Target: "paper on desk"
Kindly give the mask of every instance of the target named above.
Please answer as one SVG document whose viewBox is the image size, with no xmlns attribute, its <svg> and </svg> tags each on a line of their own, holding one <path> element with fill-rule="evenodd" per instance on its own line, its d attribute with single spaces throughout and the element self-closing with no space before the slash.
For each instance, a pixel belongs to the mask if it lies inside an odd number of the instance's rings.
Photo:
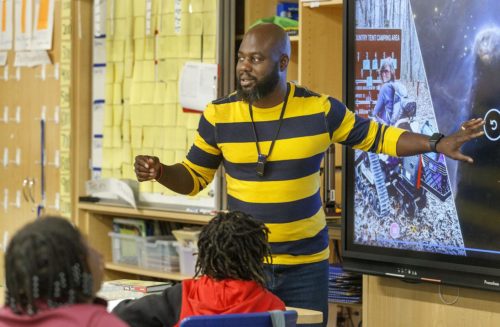
<svg viewBox="0 0 500 327">
<path fill-rule="evenodd" d="M 134 208 L 136 208 L 136 202 L 133 189 L 131 188 L 133 187 L 137 188 L 138 181 L 128 180 L 124 181 L 116 179 L 101 179 L 99 180 L 88 180 L 86 183 L 86 191 L 89 195 L 101 198 L 108 199 L 120 199 L 124 201 L 130 205 Z"/>
<path fill-rule="evenodd" d="M 182 71 L 180 79 L 179 101 L 184 108 L 201 111 L 203 111 L 207 103 L 215 99 L 217 94 L 217 65 L 194 62 L 187 62 Z"/>
</svg>

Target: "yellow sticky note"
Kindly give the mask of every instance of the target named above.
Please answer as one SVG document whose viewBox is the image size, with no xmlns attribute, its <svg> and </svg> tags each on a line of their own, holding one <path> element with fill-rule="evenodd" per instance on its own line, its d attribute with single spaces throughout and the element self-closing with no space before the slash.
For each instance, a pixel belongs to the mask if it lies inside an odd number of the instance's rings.
<svg viewBox="0 0 500 327">
<path fill-rule="evenodd" d="M 155 80 L 155 64 L 154 60 L 146 60 L 144 61 L 143 62 L 143 78 L 142 80 L 146 82 L 154 82 Z"/>
<path fill-rule="evenodd" d="M 113 57 L 113 42 L 112 38 L 108 38 L 110 39 L 106 39 L 105 47 L 106 51 L 106 60 L 107 62 L 112 61 Z"/>
<path fill-rule="evenodd" d="M 121 149 L 122 155 L 122 163 L 129 163 L 129 164 L 133 163 L 132 156 L 132 150 L 130 142 L 123 142 L 122 145 Z"/>
<path fill-rule="evenodd" d="M 180 35 L 189 35 L 190 33 L 189 27 L 190 27 L 191 14 L 188 13 L 188 12 L 184 12 L 181 14 L 180 29 Z M 186 3 L 188 1 L 183 1 L 183 3 Z"/>
<path fill-rule="evenodd" d="M 71 48 L 71 42 L 61 42 L 60 63 L 71 63 L 71 55 L 72 57 Z"/>
<path fill-rule="evenodd" d="M 166 83 L 164 82 L 156 82 L 154 85 L 154 92 L 153 103 L 156 104 L 163 104 L 164 100 L 164 95 L 166 91 Z"/>
<path fill-rule="evenodd" d="M 176 0 L 167 0 L 162 2 L 162 14 L 171 13 L 173 13 L 175 8 L 174 5 L 175 5 L 174 1 Z"/>
<path fill-rule="evenodd" d="M 123 118 L 123 105 L 119 104 L 115 104 L 114 106 L 113 104 L 113 126 L 121 126 L 121 125 Z"/>
<path fill-rule="evenodd" d="M 141 100 L 142 96 L 141 91 L 142 93 L 142 82 L 133 82 L 131 87 L 130 90 L 130 104 L 133 105 L 137 105 L 141 104 Z"/>
<path fill-rule="evenodd" d="M 153 190 L 153 182 L 143 182 L 139 184 L 139 191 L 145 193 L 151 193 Z"/>
<path fill-rule="evenodd" d="M 182 162 L 186 156 L 186 151 L 184 150 L 175 150 L 175 162 Z"/>
<path fill-rule="evenodd" d="M 157 57 L 158 59 L 162 59 L 166 58 L 166 54 L 168 47 L 168 42 L 167 44 L 168 39 L 164 36 L 158 36 L 157 38 L 157 42 L 158 50 Z"/>
<path fill-rule="evenodd" d="M 163 139 L 164 137 L 163 144 L 163 149 L 168 150 L 175 150 L 175 132 L 176 127 L 172 127 L 168 126 L 167 127 L 163 127 Z"/>
<path fill-rule="evenodd" d="M 189 56 L 189 37 L 187 36 L 179 36 L 178 39 L 179 52 L 179 56 L 185 58 Z"/>
<path fill-rule="evenodd" d="M 60 91 L 60 106 L 63 107 L 69 107 L 71 98 L 70 95 L 70 89 L 68 88 L 61 88 Z"/>
<path fill-rule="evenodd" d="M 112 62 L 108 62 L 105 69 L 106 79 L 106 84 L 110 84 L 114 83 L 114 65 Z"/>
<path fill-rule="evenodd" d="M 177 89 L 177 83 L 173 82 L 172 82 L 167 83 L 167 84 L 165 96 L 165 103 L 176 103 L 177 101 L 178 94 Z"/>
<path fill-rule="evenodd" d="M 201 35 L 203 32 L 203 15 L 200 11 L 200 13 L 194 13 L 190 15 L 190 20 L 189 25 L 190 23 L 189 30 L 189 35 Z"/>
<path fill-rule="evenodd" d="M 71 131 L 71 110 L 70 112 L 69 108 L 61 108 L 60 114 L 60 130 L 63 131 Z"/>
<path fill-rule="evenodd" d="M 190 148 L 191 148 L 194 143 L 194 140 L 196 135 L 196 131 L 189 130 L 187 136 L 187 147 Z"/>
<path fill-rule="evenodd" d="M 134 66 L 134 61 L 133 57 L 127 58 L 127 56 L 124 60 L 124 77 L 129 78 L 130 78 L 133 76 Z"/>
<path fill-rule="evenodd" d="M 165 66 L 166 72 L 166 80 L 170 82 L 174 82 L 176 83 L 179 78 L 178 66 L 178 60 L 176 59 L 169 59 L 165 61 L 166 68 Z"/>
<path fill-rule="evenodd" d="M 104 126 L 113 126 L 113 108 L 112 104 L 109 103 L 104 106 Z"/>
<path fill-rule="evenodd" d="M 143 82 L 141 88 L 142 86 L 141 95 L 141 104 L 153 104 L 154 94 L 154 82 Z"/>
<path fill-rule="evenodd" d="M 113 61 L 117 62 L 122 61 L 124 60 L 125 42 L 124 40 L 114 40 L 113 45 Z"/>
<path fill-rule="evenodd" d="M 143 61 L 136 60 L 135 65 L 134 63 L 133 78 L 133 82 L 141 82 L 144 80 L 143 75 Z"/>
<path fill-rule="evenodd" d="M 112 146 L 116 148 L 121 148 L 122 144 L 121 133 L 121 126 L 113 126 L 112 129 L 113 136 L 112 139 Z"/>
<path fill-rule="evenodd" d="M 124 40 L 125 42 L 125 52 L 124 57 L 125 59 L 129 58 L 133 59 L 134 57 L 134 39 L 129 37 L 128 37 Z"/>
<path fill-rule="evenodd" d="M 142 127 L 136 127 L 132 126 L 131 129 L 131 144 L 132 148 L 142 148 Z"/>
<path fill-rule="evenodd" d="M 110 148 L 112 147 L 113 139 L 113 135 L 112 126 L 105 126 L 103 130 L 103 148 Z"/>
<path fill-rule="evenodd" d="M 217 8 L 217 0 L 203 0 L 203 11 L 208 12 L 215 12 Z"/>
<path fill-rule="evenodd" d="M 113 103 L 113 84 L 107 84 L 106 82 L 106 95 L 104 99 L 106 100 L 106 103 Z"/>
<path fill-rule="evenodd" d="M 116 83 L 120 83 L 123 81 L 124 75 L 124 63 L 122 62 L 115 62 L 114 65 L 114 82 Z"/>
<path fill-rule="evenodd" d="M 121 149 L 119 148 L 113 148 L 113 164 L 112 168 L 116 171 L 114 173 L 117 178 L 121 178 L 121 170 L 122 162 Z"/>
<path fill-rule="evenodd" d="M 141 113 L 143 107 L 140 105 L 131 105 L 131 114 L 130 123 L 132 127 L 141 127 L 144 125 L 144 121 L 143 117 L 142 112 Z M 131 137 L 134 138 L 134 136 L 132 133 Z"/>
<path fill-rule="evenodd" d="M 165 41 L 162 45 L 163 47 L 158 51 L 161 51 L 165 58 L 178 58 L 179 56 L 179 46 L 180 48 L 178 37 L 174 36 L 167 36 L 164 41 Z"/>
<path fill-rule="evenodd" d="M 201 117 L 201 115 L 197 113 L 187 113 L 187 121 L 186 126 L 188 130 L 196 130 L 198 127 L 199 121 Z"/>
<path fill-rule="evenodd" d="M 61 17 L 66 18 L 71 18 L 71 0 L 66 0 L 62 2 Z"/>
<path fill-rule="evenodd" d="M 123 121 L 130 121 L 131 117 L 131 113 L 130 115 L 131 108 L 130 104 L 126 103 L 123 106 Z"/>
<path fill-rule="evenodd" d="M 176 105 L 177 109 L 177 117 L 176 126 L 185 128 L 187 124 L 187 120 L 188 114 L 184 112 L 183 113 L 182 106 L 179 104 Z"/>
<path fill-rule="evenodd" d="M 113 86 L 113 93 L 112 104 L 120 104 L 122 100 L 122 85 L 119 83 L 114 83 Z"/>
<path fill-rule="evenodd" d="M 61 172 L 69 172 L 71 168 L 71 158 L 70 160 L 71 153 L 68 151 L 64 151 L 60 152 L 60 166 Z"/>
<path fill-rule="evenodd" d="M 172 36 L 176 35 L 175 31 L 175 27 L 174 23 L 175 23 L 174 19 L 174 15 L 173 13 L 169 13 L 162 16 L 162 24 L 161 22 L 162 35 L 171 36 Z"/>
<path fill-rule="evenodd" d="M 191 11 L 194 13 L 202 12 L 204 8 L 203 7 L 203 0 L 191 0 L 190 3 L 191 7 Z"/>
<path fill-rule="evenodd" d="M 125 103 L 130 102 L 131 92 L 132 83 L 132 79 L 130 78 L 126 78 L 123 83 L 122 94 L 123 99 Z"/>
<path fill-rule="evenodd" d="M 144 38 L 145 36 L 145 17 L 143 16 L 139 17 L 135 17 L 134 22 L 134 33 L 133 35 L 135 39 L 140 38 Z"/>
<path fill-rule="evenodd" d="M 172 150 L 163 150 L 162 153 L 162 161 L 164 164 L 171 165 L 175 163 L 175 152 Z"/>
<path fill-rule="evenodd" d="M 71 39 L 71 22 L 70 18 L 66 19 L 61 19 L 61 39 L 65 41 L 70 41 Z"/>
<path fill-rule="evenodd" d="M 125 120 L 121 127 L 121 131 L 122 137 L 123 142 L 130 143 L 131 141 L 131 127 L 130 120 L 127 120 L 126 122 Z"/>
<path fill-rule="evenodd" d="M 114 21 L 115 26 L 113 37 L 114 40 L 125 40 L 129 35 L 128 30 L 129 32 L 130 25 L 127 25 L 127 19 L 125 18 L 119 18 Z M 115 1 L 118 2 L 120 1 Z"/>
<path fill-rule="evenodd" d="M 155 147 L 155 127 L 147 127 L 143 129 L 143 143 L 142 143 L 144 147 L 153 148 Z"/>
<path fill-rule="evenodd" d="M 203 15 L 203 35 L 211 35 L 215 36 L 217 31 L 217 25 L 216 16 L 215 12 L 204 12 Z"/>
<path fill-rule="evenodd" d="M 142 60 L 144 60 L 145 42 L 145 39 L 143 38 L 138 38 L 134 40 L 135 42 L 135 48 L 134 55 L 136 62 Z"/>
<path fill-rule="evenodd" d="M 202 38 L 199 34 L 194 36 L 189 36 L 189 48 L 188 57 L 192 59 L 200 59 L 202 55 L 202 49 L 201 44 Z"/>
<path fill-rule="evenodd" d="M 162 126 L 174 126 L 176 125 L 176 121 L 177 105 L 173 103 L 171 104 L 165 104 L 163 105 L 162 116 Z"/>
<path fill-rule="evenodd" d="M 136 180 L 137 177 L 136 176 L 133 164 L 123 163 L 122 166 L 122 172 L 123 178 L 128 179 Z"/>
<path fill-rule="evenodd" d="M 153 37 L 147 37 L 145 40 L 145 48 L 144 59 L 147 60 L 153 60 L 155 57 L 155 38 Z"/>
<path fill-rule="evenodd" d="M 175 149 L 180 150 L 184 150 L 186 149 L 187 139 L 187 129 L 184 127 L 176 127 L 175 130 L 175 136 L 174 140 L 175 144 L 174 145 Z"/>
<path fill-rule="evenodd" d="M 134 16 L 142 16 L 144 17 L 146 13 L 146 2 L 143 0 L 134 0 L 133 6 L 133 10 Z"/>
<path fill-rule="evenodd" d="M 160 125 L 160 123 L 157 116 L 155 110 L 156 108 L 157 107 L 151 104 L 143 104 L 141 107 L 143 111 L 143 117 L 142 117 L 145 126 L 153 126 Z"/>
<path fill-rule="evenodd" d="M 204 35 L 203 38 L 203 56 L 204 62 L 206 58 L 207 59 L 212 58 L 210 59 L 216 58 L 216 38 L 217 37 L 208 35 L 209 36 Z"/>
<path fill-rule="evenodd" d="M 114 10 L 115 8 L 114 17 L 117 18 L 125 18 L 127 15 L 127 5 L 126 1 L 122 0 L 117 1 L 115 0 L 114 3 Z"/>
<path fill-rule="evenodd" d="M 102 168 L 101 173 L 101 178 L 111 178 L 112 176 L 112 170 L 107 168 Z M 108 163 L 111 164 L 111 162 Z M 111 160 L 110 158 L 109 160 Z"/>
</svg>

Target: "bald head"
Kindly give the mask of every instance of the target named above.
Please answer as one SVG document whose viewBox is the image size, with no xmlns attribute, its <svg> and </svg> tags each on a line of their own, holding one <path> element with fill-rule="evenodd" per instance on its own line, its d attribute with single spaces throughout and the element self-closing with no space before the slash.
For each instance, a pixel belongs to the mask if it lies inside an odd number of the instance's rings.
<svg viewBox="0 0 500 327">
<path fill-rule="evenodd" d="M 251 28 L 245 35 L 243 42 L 248 38 L 255 38 L 262 47 L 263 51 L 269 50 L 274 54 L 279 56 L 284 55 L 290 58 L 290 43 L 289 38 L 285 30 L 275 24 L 271 23 L 262 23 Z"/>
</svg>

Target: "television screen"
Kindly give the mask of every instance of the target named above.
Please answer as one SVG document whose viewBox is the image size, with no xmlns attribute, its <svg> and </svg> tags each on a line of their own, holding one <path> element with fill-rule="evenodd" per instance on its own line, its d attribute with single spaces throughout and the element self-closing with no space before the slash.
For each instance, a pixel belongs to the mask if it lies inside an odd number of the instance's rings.
<svg viewBox="0 0 500 327">
<path fill-rule="evenodd" d="M 346 102 L 357 114 L 386 124 L 429 135 L 438 131 L 446 135 L 455 132 L 466 119 L 484 118 L 484 136 L 466 144 L 461 150 L 474 158 L 474 164 L 462 163 L 447 159 L 442 154 L 429 153 L 418 156 L 399 158 L 358 151 L 349 151 L 346 156 L 344 197 L 344 254 L 347 266 L 355 270 L 400 277 L 426 280 L 500 290 L 500 47 L 500 0 L 350 0 L 345 2 L 346 22 Z"/>
</svg>

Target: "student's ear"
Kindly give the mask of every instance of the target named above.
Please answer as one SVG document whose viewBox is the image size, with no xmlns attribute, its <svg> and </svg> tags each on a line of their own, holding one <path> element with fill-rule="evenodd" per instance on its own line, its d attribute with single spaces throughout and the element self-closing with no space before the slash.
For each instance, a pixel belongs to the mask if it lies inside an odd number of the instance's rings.
<svg viewBox="0 0 500 327">
<path fill-rule="evenodd" d="M 284 54 L 282 54 L 280 58 L 280 71 L 282 72 L 286 70 L 288 66 L 289 62 L 289 58 L 288 55 Z"/>
</svg>

